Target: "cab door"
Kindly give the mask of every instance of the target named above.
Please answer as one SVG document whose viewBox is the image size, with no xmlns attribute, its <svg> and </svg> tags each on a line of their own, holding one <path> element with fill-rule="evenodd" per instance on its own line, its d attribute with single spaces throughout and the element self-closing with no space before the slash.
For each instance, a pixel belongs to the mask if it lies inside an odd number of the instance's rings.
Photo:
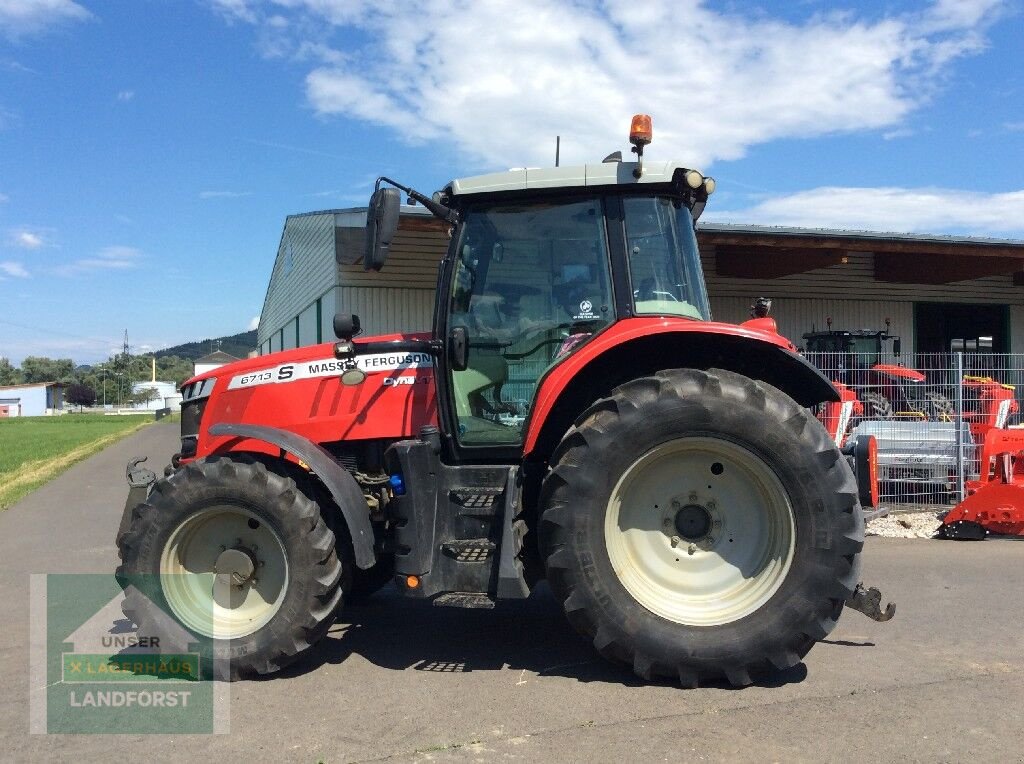
<svg viewBox="0 0 1024 764">
<path fill-rule="evenodd" d="M 468 340 L 465 369 L 452 369 L 449 349 L 438 370 L 441 415 L 452 445 L 462 458 L 515 458 L 521 453 L 525 425 L 541 377 L 615 319 L 604 199 L 595 195 L 552 200 L 482 201 L 466 206 L 456 239 L 450 251 L 435 323 L 440 338 L 451 338 L 458 327 Z"/>
</svg>

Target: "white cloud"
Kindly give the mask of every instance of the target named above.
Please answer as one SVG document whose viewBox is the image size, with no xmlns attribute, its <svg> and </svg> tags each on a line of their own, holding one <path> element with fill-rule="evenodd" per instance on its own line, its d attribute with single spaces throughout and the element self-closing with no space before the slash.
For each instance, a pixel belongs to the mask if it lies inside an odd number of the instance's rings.
<svg viewBox="0 0 1024 764">
<path fill-rule="evenodd" d="M 253 331 L 258 329 L 260 321 L 260 316 L 256 315 L 250 321 L 248 325 L 248 331 Z"/>
<path fill-rule="evenodd" d="M 710 206 L 704 218 L 711 221 L 806 227 L 917 233 L 961 233 L 1002 237 L 1024 237 L 1024 190 L 1001 193 L 986 193 L 941 189 L 823 187 L 763 200 L 748 208 L 729 211 L 716 211 Z"/>
<path fill-rule="evenodd" d="M 9 231 L 9 241 L 13 246 L 24 249 L 34 250 L 39 249 L 47 245 L 46 237 L 42 231 L 26 228 L 22 228 Z"/>
<path fill-rule="evenodd" d="M 0 264 L 0 272 L 10 277 L 21 278 L 27 278 L 31 276 L 22 264 L 14 261 L 2 261 Z"/>
<path fill-rule="evenodd" d="M 122 90 L 118 92 L 116 97 L 118 101 L 126 102 L 132 100 L 135 96 L 135 91 L 128 89 L 130 90 Z"/>
<path fill-rule="evenodd" d="M 91 272 L 105 272 L 130 270 L 138 267 L 139 261 L 143 256 L 141 251 L 133 247 L 117 245 L 103 248 L 93 257 L 79 259 L 65 265 L 57 267 L 54 271 L 57 275 L 66 276 L 80 275 Z"/>
<path fill-rule="evenodd" d="M 472 161 L 496 167 L 552 163 L 555 135 L 561 135 L 565 163 L 591 161 L 623 145 L 630 116 L 637 111 L 653 114 L 657 156 L 674 156 L 704 167 L 716 160 L 740 158 L 753 146 L 776 139 L 897 128 L 941 86 L 953 60 L 982 50 L 985 32 L 1000 10 L 999 0 L 938 0 L 922 12 L 878 17 L 876 10 L 819 13 L 801 21 L 724 11 L 716 4 L 670 0 L 585 2 L 449 3 L 383 4 L 366 0 L 216 0 L 215 6 L 234 19 L 258 25 L 262 50 L 271 37 L 275 56 L 288 49 L 296 61 L 317 59 L 305 81 L 307 99 L 318 114 L 342 116 L 389 128 L 406 142 L 444 141 Z M 330 46 L 332 34 L 345 34 L 345 44 Z M 290 23 L 271 25 L 269 18 L 284 14 Z"/>
<path fill-rule="evenodd" d="M 91 14 L 83 7 L 72 0 L 0 0 L 0 34 L 12 39 L 41 32 L 66 21 L 80 21 L 90 18 Z"/>
<path fill-rule="evenodd" d="M 259 17 L 249 0 L 211 0 L 212 7 L 229 20 L 237 20 L 250 23 L 255 23 Z"/>
<path fill-rule="evenodd" d="M 911 137 L 915 134 L 914 130 L 907 128 L 901 128 L 883 133 L 883 139 L 887 141 L 910 137 Z"/>
<path fill-rule="evenodd" d="M 224 198 L 237 198 L 250 196 L 252 192 L 240 192 L 225 190 L 207 190 L 199 192 L 199 198 L 203 199 Z"/>
<path fill-rule="evenodd" d="M 0 203 L 4 203 L 8 202 L 10 197 L 6 194 L 0 192 Z"/>
<path fill-rule="evenodd" d="M 1019 132 L 1024 131 L 1024 121 L 1020 122 L 1008 122 L 1003 124 L 1004 129 L 1011 132 Z"/>
</svg>

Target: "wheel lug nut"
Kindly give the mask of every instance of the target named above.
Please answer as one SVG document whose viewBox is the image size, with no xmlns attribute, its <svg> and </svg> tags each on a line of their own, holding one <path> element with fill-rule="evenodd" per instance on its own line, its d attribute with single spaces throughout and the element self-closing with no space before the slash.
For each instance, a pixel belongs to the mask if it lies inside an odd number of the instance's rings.
<svg viewBox="0 0 1024 764">
<path fill-rule="evenodd" d="M 673 548 L 677 547 L 680 542 L 680 538 L 677 536 L 672 536 L 671 541 L 670 543 Z"/>
<path fill-rule="evenodd" d="M 693 555 L 695 552 L 697 548 L 694 544 L 690 544 L 687 550 L 687 551 L 689 555 Z"/>
</svg>

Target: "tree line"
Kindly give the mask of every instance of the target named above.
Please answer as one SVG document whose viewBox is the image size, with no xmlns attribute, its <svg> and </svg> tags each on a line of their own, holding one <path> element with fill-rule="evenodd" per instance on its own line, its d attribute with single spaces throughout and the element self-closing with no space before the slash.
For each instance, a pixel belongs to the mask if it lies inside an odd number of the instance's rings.
<svg viewBox="0 0 1024 764">
<path fill-rule="evenodd" d="M 151 387 L 133 395 L 131 386 L 135 383 L 152 379 L 152 355 L 119 354 L 109 358 L 106 362 L 93 365 L 76 365 L 71 358 L 55 359 L 37 356 L 28 356 L 16 367 L 7 357 L 0 357 L 0 386 L 48 382 L 59 382 L 69 385 L 64 395 L 67 402 L 77 406 L 107 405 L 131 405 L 149 402 L 155 395 Z M 156 378 L 161 381 L 174 382 L 177 387 L 194 374 L 193 361 L 176 355 L 156 357 Z"/>
</svg>

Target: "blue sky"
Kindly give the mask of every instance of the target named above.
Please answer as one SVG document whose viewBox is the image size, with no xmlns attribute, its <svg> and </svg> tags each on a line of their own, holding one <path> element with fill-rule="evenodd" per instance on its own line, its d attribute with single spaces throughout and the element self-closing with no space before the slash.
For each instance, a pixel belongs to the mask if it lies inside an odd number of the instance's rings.
<svg viewBox="0 0 1024 764">
<path fill-rule="evenodd" d="M 1024 50 L 1019 0 L 703 3 L 690 1 L 373 3 L 359 0 L 0 0 L 0 356 L 51 355 L 98 362 L 119 346 L 125 328 L 134 349 L 143 350 L 245 330 L 259 311 L 286 214 L 364 204 L 377 174 L 399 178 L 429 193 L 460 174 L 553 163 L 554 135 L 562 135 L 562 163 L 595 161 L 624 145 L 630 114 L 644 111 L 654 117 L 655 140 L 647 156 L 684 160 L 717 177 L 720 186 L 706 213 L 708 220 L 1024 238 Z"/>
</svg>

